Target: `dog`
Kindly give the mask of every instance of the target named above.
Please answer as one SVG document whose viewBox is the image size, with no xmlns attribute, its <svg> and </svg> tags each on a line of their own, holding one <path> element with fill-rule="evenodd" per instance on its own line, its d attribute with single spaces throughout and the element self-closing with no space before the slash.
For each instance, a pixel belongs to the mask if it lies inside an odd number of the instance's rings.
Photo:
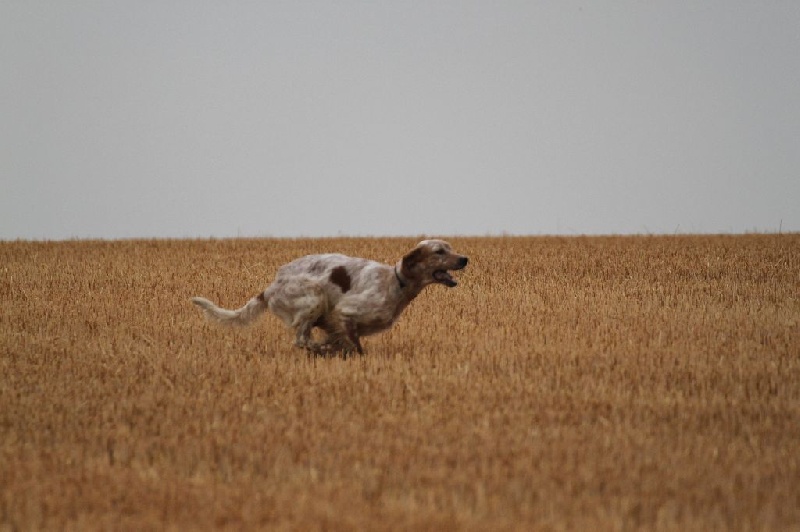
<svg viewBox="0 0 800 532">
<path fill-rule="evenodd" d="M 230 325 L 247 325 L 268 309 L 296 331 L 294 345 L 316 354 L 342 352 L 345 356 L 353 351 L 365 354 L 359 338 L 383 331 L 391 327 L 411 301 L 428 285 L 440 284 L 452 289 L 458 283 L 449 272 L 466 268 L 468 257 L 454 253 L 451 245 L 444 240 L 424 240 L 404 256 L 393 266 L 366 259 L 337 254 L 321 254 L 304 256 L 280 267 L 272 284 L 237 310 L 223 309 L 203 297 L 194 297 L 190 300 L 203 309 L 208 318 Z M 317 327 L 327 334 L 321 344 L 312 340 L 312 330 Z"/>
</svg>

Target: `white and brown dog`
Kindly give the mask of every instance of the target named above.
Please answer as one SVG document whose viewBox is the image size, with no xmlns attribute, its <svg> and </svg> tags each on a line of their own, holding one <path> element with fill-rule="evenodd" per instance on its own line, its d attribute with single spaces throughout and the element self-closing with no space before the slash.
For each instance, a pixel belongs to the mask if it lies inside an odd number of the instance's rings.
<svg viewBox="0 0 800 532">
<path fill-rule="evenodd" d="M 437 283 L 453 288 L 457 283 L 448 271 L 464 269 L 469 259 L 453 252 L 450 244 L 441 240 L 426 240 L 421 242 L 393 266 L 366 259 L 336 254 L 309 255 L 282 266 L 271 286 L 236 310 L 222 309 L 205 298 L 196 297 L 191 300 L 203 309 L 209 318 L 228 324 L 245 325 L 268 309 L 296 331 L 295 345 L 319 354 L 339 351 L 364 353 L 359 337 L 377 333 L 390 328 L 405 308 L 427 285 Z M 328 335 L 322 343 L 312 342 L 311 333 L 315 326 L 321 329 Z"/>
</svg>

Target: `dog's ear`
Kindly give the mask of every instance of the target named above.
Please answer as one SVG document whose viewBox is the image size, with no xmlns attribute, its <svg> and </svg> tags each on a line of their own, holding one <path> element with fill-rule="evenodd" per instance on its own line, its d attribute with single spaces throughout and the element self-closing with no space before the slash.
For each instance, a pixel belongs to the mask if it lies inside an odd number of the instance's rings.
<svg viewBox="0 0 800 532">
<path fill-rule="evenodd" d="M 417 247 L 405 255 L 402 260 L 401 272 L 407 277 L 410 277 L 412 269 L 422 260 L 423 254 L 423 248 Z"/>
</svg>

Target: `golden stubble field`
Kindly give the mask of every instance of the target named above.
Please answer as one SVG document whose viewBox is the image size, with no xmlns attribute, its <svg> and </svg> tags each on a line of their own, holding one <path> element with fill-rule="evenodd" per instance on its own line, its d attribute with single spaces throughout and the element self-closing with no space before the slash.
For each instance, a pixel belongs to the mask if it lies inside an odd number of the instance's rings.
<svg viewBox="0 0 800 532">
<path fill-rule="evenodd" d="M 800 234 L 703 237 L 529 238 L 452 238 L 453 245 L 472 259 L 457 288 L 428 287 L 390 332 L 365 339 L 366 357 L 315 359 L 292 347 L 292 333 L 269 313 L 251 328 L 227 329 L 206 322 L 187 298 L 199 294 L 234 308 L 267 286 L 279 265 L 305 253 L 336 251 L 394 263 L 417 239 L 297 239 L 0 243 L 0 530 L 72 529 L 535 530 L 800 530 Z"/>
</svg>

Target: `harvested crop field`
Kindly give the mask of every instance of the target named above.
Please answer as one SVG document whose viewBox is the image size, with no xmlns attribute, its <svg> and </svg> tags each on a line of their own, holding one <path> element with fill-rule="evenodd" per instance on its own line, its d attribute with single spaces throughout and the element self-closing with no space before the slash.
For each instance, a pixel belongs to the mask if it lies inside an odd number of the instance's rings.
<svg viewBox="0 0 800 532">
<path fill-rule="evenodd" d="M 336 251 L 392 263 L 417 242 L 410 238 L 24 242 L 0 242 L 0 530 L 63 529 L 210 529 L 621 530 L 800 529 L 800 234 L 743 236 L 451 238 L 455 249 L 471 257 L 455 288 L 428 287 L 408 308 L 392 331 L 364 339 L 365 357 L 312 358 L 292 346 L 293 334 L 269 313 L 249 328 L 226 328 L 206 322 L 188 298 L 200 294 L 232 309 L 265 288 L 279 265 L 304 254 Z"/>
</svg>

